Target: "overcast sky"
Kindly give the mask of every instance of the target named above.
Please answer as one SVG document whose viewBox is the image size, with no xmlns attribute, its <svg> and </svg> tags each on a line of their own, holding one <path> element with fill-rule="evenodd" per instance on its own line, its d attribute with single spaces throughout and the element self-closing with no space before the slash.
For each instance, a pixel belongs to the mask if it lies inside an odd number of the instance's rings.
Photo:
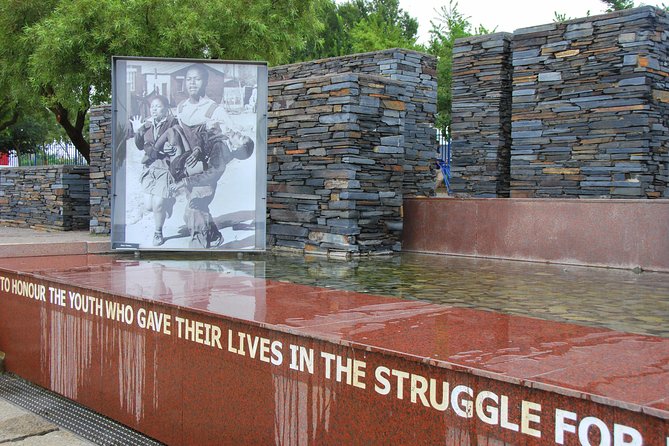
<svg viewBox="0 0 669 446">
<path fill-rule="evenodd" d="M 516 29 L 544 24 L 553 22 L 555 11 L 564 14 L 570 18 L 578 18 L 586 16 L 589 10 L 590 15 L 602 14 L 607 7 L 601 0 L 559 0 L 555 1 L 537 0 L 459 0 L 457 9 L 466 17 L 470 17 L 470 23 L 475 27 L 482 25 L 491 30 L 497 27 L 496 32 L 512 32 Z M 448 0 L 400 0 L 400 7 L 419 21 L 419 43 L 426 43 L 429 37 L 430 21 L 437 17 L 435 9 L 439 10 L 444 5 L 448 6 Z M 660 6 L 663 0 L 644 0 L 643 4 Z M 635 4 L 642 4 L 638 0 Z M 664 0 L 668 5 L 669 0 Z"/>
</svg>

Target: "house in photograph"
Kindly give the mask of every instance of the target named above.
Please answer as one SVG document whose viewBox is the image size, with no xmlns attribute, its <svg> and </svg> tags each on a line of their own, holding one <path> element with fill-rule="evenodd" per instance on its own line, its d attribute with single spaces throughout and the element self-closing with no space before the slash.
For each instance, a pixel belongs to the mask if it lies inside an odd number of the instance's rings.
<svg viewBox="0 0 669 446">
<path fill-rule="evenodd" d="M 157 95 L 162 95 L 169 99 L 170 105 L 173 109 L 181 102 L 188 98 L 185 82 L 186 72 L 192 64 L 179 61 L 157 61 L 146 60 L 142 61 L 129 62 L 126 69 L 127 77 L 126 101 L 129 116 L 148 116 L 150 101 Z M 253 90 L 257 87 L 257 71 L 255 65 L 235 64 L 205 64 L 209 74 L 206 95 L 218 103 L 223 105 L 229 113 L 233 114 L 254 108 Z"/>
</svg>

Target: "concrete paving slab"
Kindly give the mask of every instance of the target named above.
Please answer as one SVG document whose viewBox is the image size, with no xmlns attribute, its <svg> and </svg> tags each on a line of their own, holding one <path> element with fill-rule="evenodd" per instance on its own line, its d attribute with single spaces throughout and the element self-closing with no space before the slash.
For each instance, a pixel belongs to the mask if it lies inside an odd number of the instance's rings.
<svg viewBox="0 0 669 446">
<path fill-rule="evenodd" d="M 109 235 L 100 235 L 92 234 L 88 231 L 50 231 L 28 228 L 22 228 L 10 226 L 3 226 L 0 222 L 0 257 L 26 257 L 38 255 L 44 256 L 101 253 L 109 252 L 111 247 Z"/>
<path fill-rule="evenodd" d="M 57 426 L 34 414 L 24 413 L 0 422 L 0 443 L 5 442 L 15 442 L 33 436 L 41 436 L 59 429 Z"/>
<path fill-rule="evenodd" d="M 57 430 L 41 436 L 31 436 L 21 441 L 12 443 L 13 445 L 22 446 L 82 446 L 95 445 L 95 443 L 88 442 L 67 431 Z"/>
<path fill-rule="evenodd" d="M 0 443 L 11 443 L 18 446 L 58 446 L 62 445 L 75 446 L 91 446 L 95 444 L 85 440 L 68 431 L 64 430 L 57 425 L 48 421 L 41 417 L 15 405 L 7 400 L 0 398 Z"/>
<path fill-rule="evenodd" d="M 24 414 L 28 412 L 25 410 L 1 398 L 0 399 L 0 423 L 10 419 L 15 418 Z"/>
<path fill-rule="evenodd" d="M 10 443 L 22 446 L 29 445 L 57 445 L 88 446 L 95 445 L 160 446 L 160 443 L 72 401 L 22 379 L 10 373 L 0 374 L 0 439 L 0 444 Z"/>
</svg>

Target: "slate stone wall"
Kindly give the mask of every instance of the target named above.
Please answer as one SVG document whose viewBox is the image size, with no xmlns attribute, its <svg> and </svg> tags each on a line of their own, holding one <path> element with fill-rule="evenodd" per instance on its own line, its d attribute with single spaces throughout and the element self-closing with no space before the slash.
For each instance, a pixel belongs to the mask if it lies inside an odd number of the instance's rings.
<svg viewBox="0 0 669 446">
<path fill-rule="evenodd" d="M 451 190 L 456 193 L 464 193 L 477 197 L 508 197 L 510 192 L 511 112 L 512 88 L 511 84 L 512 70 L 510 57 L 511 33 L 498 33 L 490 35 L 467 38 L 459 41 L 453 52 L 452 76 L 454 80 L 452 90 L 452 148 L 453 158 L 451 168 L 452 175 Z"/>
<path fill-rule="evenodd" d="M 649 35 L 651 43 L 646 59 L 642 53 L 637 58 L 637 67 L 644 69 L 649 80 L 651 97 L 650 128 L 650 152 L 653 158 L 649 162 L 656 167 L 657 171 L 649 184 L 652 184 L 652 189 L 649 187 L 646 193 L 650 198 L 662 197 L 669 198 L 669 14 L 665 13 L 656 15 L 655 22 L 655 29 L 650 31 Z"/>
<path fill-rule="evenodd" d="M 97 234 L 111 234 L 111 195 L 112 151 L 112 114 L 110 105 L 104 105 L 91 108 L 90 115 L 90 232 Z"/>
<path fill-rule="evenodd" d="M 665 12 L 653 7 L 642 7 L 609 14 L 521 29 L 514 32 L 511 43 L 512 77 L 510 197 L 668 198 L 667 122 L 669 62 L 669 20 Z M 472 105 L 470 112 L 474 115 L 505 116 L 484 100 L 491 94 L 489 84 L 482 82 L 477 87 L 480 97 L 458 97 L 454 109 L 461 110 L 463 100 Z M 467 164 L 481 166 L 490 165 L 490 152 L 459 151 L 454 145 L 454 165 L 461 166 Z M 475 195 L 489 194 L 491 178 L 472 182 L 460 191 Z M 471 83 L 470 76 L 454 80 L 454 93 Z M 468 180 L 466 170 L 455 170 L 454 184 L 459 184 Z M 465 50 L 473 43 L 465 40 L 456 42 L 456 55 Z M 506 122 L 500 118 L 497 134 L 504 135 Z M 480 70 L 486 59 L 473 62 L 473 70 Z M 500 150 L 498 162 L 503 163 L 505 150 Z M 490 77 L 493 87 L 500 80 Z M 454 140 L 460 138 L 454 126 Z M 491 139 L 498 137 L 492 128 Z M 501 169 L 499 182 L 504 181 Z M 498 93 L 504 97 L 504 87 Z"/>
<path fill-rule="evenodd" d="M 0 168 L 0 220 L 4 224 L 50 230 L 70 230 L 89 229 L 89 166 L 55 165 L 51 166 L 8 167 Z"/>
<path fill-rule="evenodd" d="M 514 96 L 513 106 L 512 159 L 513 197 L 558 197 L 562 196 L 628 198 L 658 198 L 664 194 L 666 183 L 657 178 L 666 168 L 666 144 L 653 138 L 666 132 L 666 119 L 653 96 L 653 84 L 669 74 L 667 54 L 667 15 L 651 6 L 601 16 L 516 31 L 513 38 L 514 91 L 522 90 L 526 94 Z"/>
<path fill-rule="evenodd" d="M 400 82 L 402 95 L 406 98 L 406 112 L 403 118 L 404 176 L 402 187 L 402 192 L 405 197 L 434 196 L 436 145 L 436 133 L 434 127 L 434 115 L 436 111 L 437 89 L 436 58 L 428 54 L 402 49 L 389 49 L 382 51 L 357 54 L 275 67 L 269 70 L 270 82 L 291 79 L 305 78 L 340 73 L 361 73 L 381 76 Z"/>
<path fill-rule="evenodd" d="M 402 185 L 405 174 L 405 139 L 404 126 L 409 96 L 405 93 L 401 82 L 378 76 L 350 73 L 325 76 L 314 76 L 270 83 L 268 135 L 268 176 L 269 246 L 332 256 L 387 252 L 400 249 Z"/>
</svg>

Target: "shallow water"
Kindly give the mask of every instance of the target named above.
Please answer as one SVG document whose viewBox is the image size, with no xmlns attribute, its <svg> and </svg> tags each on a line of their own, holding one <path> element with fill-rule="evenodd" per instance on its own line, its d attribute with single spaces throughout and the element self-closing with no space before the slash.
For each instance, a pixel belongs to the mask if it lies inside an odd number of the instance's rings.
<svg viewBox="0 0 669 446">
<path fill-rule="evenodd" d="M 669 274 L 612 269 L 421 254 L 403 253 L 390 257 L 361 258 L 347 261 L 310 257 L 264 254 L 240 255 L 234 260 L 187 260 L 194 269 L 230 270 L 267 279 L 411 299 L 425 300 L 456 306 L 467 307 L 612 329 L 621 331 L 669 337 Z M 161 263 L 171 262 L 163 257 Z"/>
</svg>

